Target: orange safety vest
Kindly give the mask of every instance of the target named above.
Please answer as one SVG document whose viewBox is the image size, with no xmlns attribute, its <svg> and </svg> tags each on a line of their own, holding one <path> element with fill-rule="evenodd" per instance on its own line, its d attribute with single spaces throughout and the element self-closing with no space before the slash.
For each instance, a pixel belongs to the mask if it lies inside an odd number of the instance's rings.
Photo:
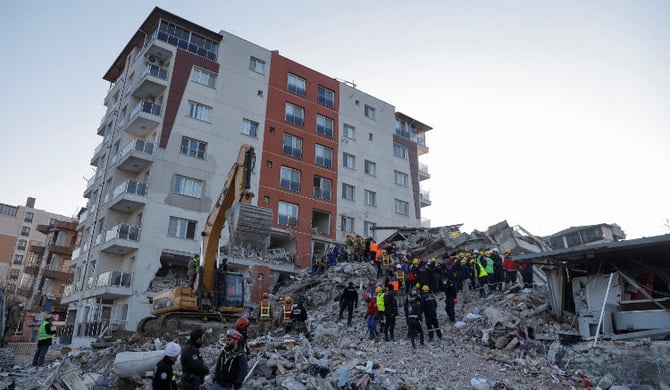
<svg viewBox="0 0 670 390">
<path fill-rule="evenodd" d="M 285 304 L 283 307 L 283 320 L 286 321 L 290 321 L 291 319 L 291 314 L 293 309 L 293 305 L 291 304 Z"/>
<path fill-rule="evenodd" d="M 405 280 L 405 276 L 404 271 L 400 270 L 398 270 L 397 273 L 397 277 L 400 283 L 403 284 Z"/>
<path fill-rule="evenodd" d="M 377 258 L 378 244 L 376 243 L 370 243 L 370 249 L 369 249 L 371 253 L 375 256 L 375 261 L 378 261 Z"/>
<path fill-rule="evenodd" d="M 393 290 L 396 291 L 400 290 L 399 289 L 399 282 L 397 281 L 390 281 L 389 284 L 391 284 L 393 286 Z"/>
<path fill-rule="evenodd" d="M 263 299 L 260 304 L 260 318 L 270 318 L 270 301 L 267 299 Z"/>
</svg>

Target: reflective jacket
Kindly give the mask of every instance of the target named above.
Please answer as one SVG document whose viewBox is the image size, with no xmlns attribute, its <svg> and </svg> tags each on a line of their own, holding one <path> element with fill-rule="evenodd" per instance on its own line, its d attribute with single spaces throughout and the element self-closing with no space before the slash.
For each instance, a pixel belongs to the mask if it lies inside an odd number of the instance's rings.
<svg viewBox="0 0 670 390">
<path fill-rule="evenodd" d="M 270 302 L 268 299 L 264 299 L 260 302 L 259 309 L 259 318 L 263 319 L 264 318 L 270 318 L 271 316 L 271 311 Z"/>
<path fill-rule="evenodd" d="M 384 312 L 385 310 L 385 305 L 384 298 L 385 294 L 383 291 L 376 296 L 377 309 L 378 307 L 379 312 Z"/>
</svg>

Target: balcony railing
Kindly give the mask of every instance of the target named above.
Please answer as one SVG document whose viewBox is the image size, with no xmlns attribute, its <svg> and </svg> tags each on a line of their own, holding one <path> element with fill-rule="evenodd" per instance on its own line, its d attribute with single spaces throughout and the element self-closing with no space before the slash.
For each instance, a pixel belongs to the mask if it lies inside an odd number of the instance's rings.
<svg viewBox="0 0 670 390">
<path fill-rule="evenodd" d="M 132 120 L 138 113 L 142 112 L 156 116 L 160 116 L 161 110 L 161 105 L 146 100 L 142 100 L 136 105 L 130 113 L 129 118 Z"/>
<path fill-rule="evenodd" d="M 122 239 L 134 241 L 139 241 L 139 239 L 141 228 L 138 226 L 129 225 L 125 224 L 119 224 L 106 231 L 104 237 L 105 242 L 109 241 L 113 239 Z"/>
<path fill-rule="evenodd" d="M 115 270 L 111 270 L 99 274 L 97 280 L 96 287 L 104 287 L 108 286 L 113 287 L 130 287 L 132 282 L 133 274 L 132 272 L 127 272 Z"/>
<path fill-rule="evenodd" d="M 114 155 L 111 161 L 111 165 L 121 160 L 133 151 L 137 151 L 149 155 L 153 155 L 154 149 L 154 143 L 140 139 L 135 139 L 125 146 L 121 151 Z"/>
<path fill-rule="evenodd" d="M 130 194 L 137 195 L 141 197 L 146 197 L 148 189 L 148 183 L 138 182 L 134 180 L 128 180 L 118 185 L 112 192 L 106 194 L 104 198 L 104 203 L 119 196 L 122 194 Z"/>
<path fill-rule="evenodd" d="M 139 81 L 143 79 L 148 75 L 158 78 L 162 80 L 168 80 L 168 70 L 153 64 L 148 64 L 143 70 L 140 75 Z"/>
</svg>

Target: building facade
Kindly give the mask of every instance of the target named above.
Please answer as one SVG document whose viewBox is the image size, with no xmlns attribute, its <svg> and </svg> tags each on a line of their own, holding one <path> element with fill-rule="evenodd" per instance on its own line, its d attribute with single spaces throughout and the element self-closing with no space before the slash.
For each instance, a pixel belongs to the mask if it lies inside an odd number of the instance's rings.
<svg viewBox="0 0 670 390">
<path fill-rule="evenodd" d="M 78 229 L 82 234 L 81 246 L 72 254 L 75 277 L 62 302 L 69 303 L 68 322 L 75 328 L 74 337 L 91 337 L 104 325 L 134 330 L 139 320 L 149 314 L 151 296 L 161 289 L 185 283 L 189 260 L 200 251 L 199 235 L 243 143 L 255 147 L 257 161 L 250 180 L 255 204 L 272 209 L 274 217 L 270 246 L 267 253 L 251 261 L 229 252 L 229 265 L 249 273 L 251 297 L 255 299 L 284 273 L 308 267 L 313 250 L 342 243 L 347 232 L 384 238 L 373 226 L 421 226 L 421 207 L 430 204 L 425 192 L 422 196 L 419 183 L 429 177 L 426 166 L 419 163 L 419 156 L 428 152 L 424 134 L 432 128 L 395 110 L 392 105 L 285 57 L 221 30 L 217 33 L 155 7 L 103 77 L 111 84 L 104 102 L 107 111 L 96 133 L 103 138 L 90 159 L 97 172 L 85 187 L 84 196 L 90 200 L 85 211 L 80 216 Z"/>
</svg>

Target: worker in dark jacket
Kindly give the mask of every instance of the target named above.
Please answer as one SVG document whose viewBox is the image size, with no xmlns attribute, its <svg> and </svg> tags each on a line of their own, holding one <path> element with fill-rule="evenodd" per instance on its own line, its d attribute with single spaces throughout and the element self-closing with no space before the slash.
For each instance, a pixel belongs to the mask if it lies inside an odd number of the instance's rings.
<svg viewBox="0 0 670 390">
<path fill-rule="evenodd" d="M 396 318 L 398 314 L 398 307 L 394 289 L 392 285 L 388 284 L 386 288 L 386 292 L 384 294 L 384 313 L 386 322 L 386 326 L 384 328 L 384 341 L 395 341 L 394 334 L 395 326 L 396 322 Z"/>
<path fill-rule="evenodd" d="M 217 390 L 240 389 L 242 386 L 248 370 L 247 359 L 246 354 L 238 349 L 238 344 L 242 336 L 239 332 L 233 329 L 229 329 L 226 333 L 226 344 L 216 362 L 214 380 L 214 385 L 211 390 Z"/>
<path fill-rule="evenodd" d="M 38 338 L 37 349 L 34 356 L 32 364 L 34 366 L 42 366 L 44 363 L 45 357 L 48 350 L 52 343 L 52 336 L 56 333 L 52 328 L 53 317 L 49 316 L 50 317 L 45 318 L 40 325 L 38 332 Z"/>
<path fill-rule="evenodd" d="M 344 310 L 346 309 L 348 313 L 347 325 L 352 326 L 352 317 L 354 308 L 357 308 L 358 302 L 358 293 L 355 287 L 353 282 L 349 282 L 347 287 L 343 291 L 340 300 L 340 306 L 338 320 L 342 320 Z"/>
<path fill-rule="evenodd" d="M 178 356 L 180 353 L 180 347 L 177 343 L 169 342 L 164 351 L 164 357 L 156 365 L 155 373 L 152 382 L 152 390 L 177 390 L 178 386 L 176 376 L 173 371 L 173 366 L 176 361 Z"/>
<path fill-rule="evenodd" d="M 190 337 L 186 345 L 182 348 L 181 355 L 181 363 L 183 373 L 180 384 L 180 389 L 187 390 L 199 390 L 200 384 L 204 383 L 204 377 L 209 373 L 209 369 L 205 365 L 199 351 L 204 341 L 204 331 L 200 329 L 195 329 L 190 333 Z"/>
</svg>

